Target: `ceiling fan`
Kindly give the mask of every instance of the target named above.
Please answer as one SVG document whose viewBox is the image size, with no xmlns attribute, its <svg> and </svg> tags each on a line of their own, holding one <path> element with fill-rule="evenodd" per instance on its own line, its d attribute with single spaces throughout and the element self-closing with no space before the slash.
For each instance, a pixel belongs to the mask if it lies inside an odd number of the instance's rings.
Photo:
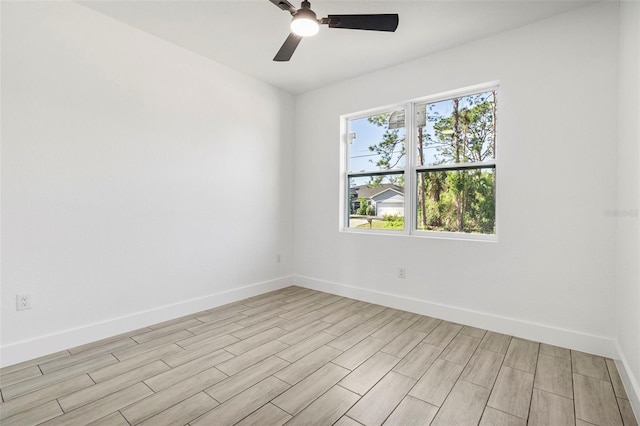
<svg viewBox="0 0 640 426">
<path fill-rule="evenodd" d="M 280 49 L 277 53 L 273 60 L 281 62 L 290 60 L 290 59 L 303 37 L 317 34 L 320 24 L 327 25 L 331 28 L 337 28 L 380 31 L 394 32 L 397 28 L 399 19 L 397 14 L 363 14 L 341 15 L 329 15 L 325 18 L 317 19 L 316 15 L 311 9 L 310 3 L 306 0 L 302 1 L 300 9 L 296 9 L 293 5 L 286 0 L 269 0 L 282 10 L 287 11 L 293 16 L 291 24 L 291 32 Z"/>
</svg>

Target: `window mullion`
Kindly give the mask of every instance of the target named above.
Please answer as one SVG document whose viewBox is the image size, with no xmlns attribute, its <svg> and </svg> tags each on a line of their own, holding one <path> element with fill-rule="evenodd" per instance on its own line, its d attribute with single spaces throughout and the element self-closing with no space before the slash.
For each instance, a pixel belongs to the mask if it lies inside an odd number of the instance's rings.
<svg viewBox="0 0 640 426">
<path fill-rule="evenodd" d="M 416 193 L 415 182 L 416 182 L 414 170 L 415 160 L 416 155 L 415 150 L 415 116 L 413 103 L 407 103 L 405 109 L 405 124 L 406 128 L 405 145 L 406 154 L 405 169 L 405 198 L 405 234 L 412 234 L 415 228 L 416 218 L 415 199 Z"/>
</svg>

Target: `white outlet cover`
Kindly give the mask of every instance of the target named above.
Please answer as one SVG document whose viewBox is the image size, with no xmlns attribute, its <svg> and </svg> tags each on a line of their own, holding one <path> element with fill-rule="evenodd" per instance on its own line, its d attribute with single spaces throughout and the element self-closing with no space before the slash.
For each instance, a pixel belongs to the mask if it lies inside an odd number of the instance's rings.
<svg viewBox="0 0 640 426">
<path fill-rule="evenodd" d="M 31 309 L 31 294 L 29 293 L 26 293 L 22 294 L 17 294 L 16 297 L 16 310 L 20 311 L 21 310 L 26 310 Z"/>
</svg>

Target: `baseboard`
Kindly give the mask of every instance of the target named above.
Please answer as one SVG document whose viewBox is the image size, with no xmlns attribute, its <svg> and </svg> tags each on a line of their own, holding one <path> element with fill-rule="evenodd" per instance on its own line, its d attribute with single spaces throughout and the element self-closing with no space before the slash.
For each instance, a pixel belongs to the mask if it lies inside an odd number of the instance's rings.
<svg viewBox="0 0 640 426">
<path fill-rule="evenodd" d="M 3 346 L 0 350 L 0 366 L 4 367 L 112 336 L 182 316 L 201 311 L 286 287 L 292 285 L 292 276 L 285 276 L 279 278 L 252 284 L 169 305 L 164 306 L 70 329 Z"/>
<path fill-rule="evenodd" d="M 616 360 L 616 365 L 624 385 L 628 397 L 635 415 L 637 419 L 640 419 L 640 385 L 639 378 L 634 375 L 632 370 L 629 365 L 628 359 L 620 346 L 618 341 L 615 339 L 615 345 L 617 352 L 617 357 L 613 358 Z"/>
<path fill-rule="evenodd" d="M 521 320 L 427 301 L 359 287 L 301 276 L 293 275 L 293 284 L 303 287 L 331 293 L 385 306 L 472 326 L 527 339 L 563 347 L 611 358 L 616 358 L 615 344 L 613 339 Z"/>
</svg>

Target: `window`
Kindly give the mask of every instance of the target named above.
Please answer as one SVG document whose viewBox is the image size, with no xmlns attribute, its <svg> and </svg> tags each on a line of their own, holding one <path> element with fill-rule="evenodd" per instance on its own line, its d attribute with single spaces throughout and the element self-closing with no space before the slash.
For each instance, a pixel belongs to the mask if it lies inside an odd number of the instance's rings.
<svg viewBox="0 0 640 426">
<path fill-rule="evenodd" d="M 348 170 L 347 179 L 348 185 L 347 198 L 347 227 L 353 229 L 371 229 L 395 231 L 402 231 L 406 228 L 404 224 L 405 206 L 405 179 L 406 151 L 405 147 L 406 133 L 404 122 L 405 109 L 383 111 L 362 117 L 348 119 Z"/>
<path fill-rule="evenodd" d="M 420 235 L 461 236 L 482 239 L 496 235 L 496 131 L 497 86 L 491 85 L 411 102 L 404 105 L 364 114 L 345 116 L 345 188 L 343 192 L 345 209 L 343 229 L 365 232 L 375 231 Z"/>
</svg>

